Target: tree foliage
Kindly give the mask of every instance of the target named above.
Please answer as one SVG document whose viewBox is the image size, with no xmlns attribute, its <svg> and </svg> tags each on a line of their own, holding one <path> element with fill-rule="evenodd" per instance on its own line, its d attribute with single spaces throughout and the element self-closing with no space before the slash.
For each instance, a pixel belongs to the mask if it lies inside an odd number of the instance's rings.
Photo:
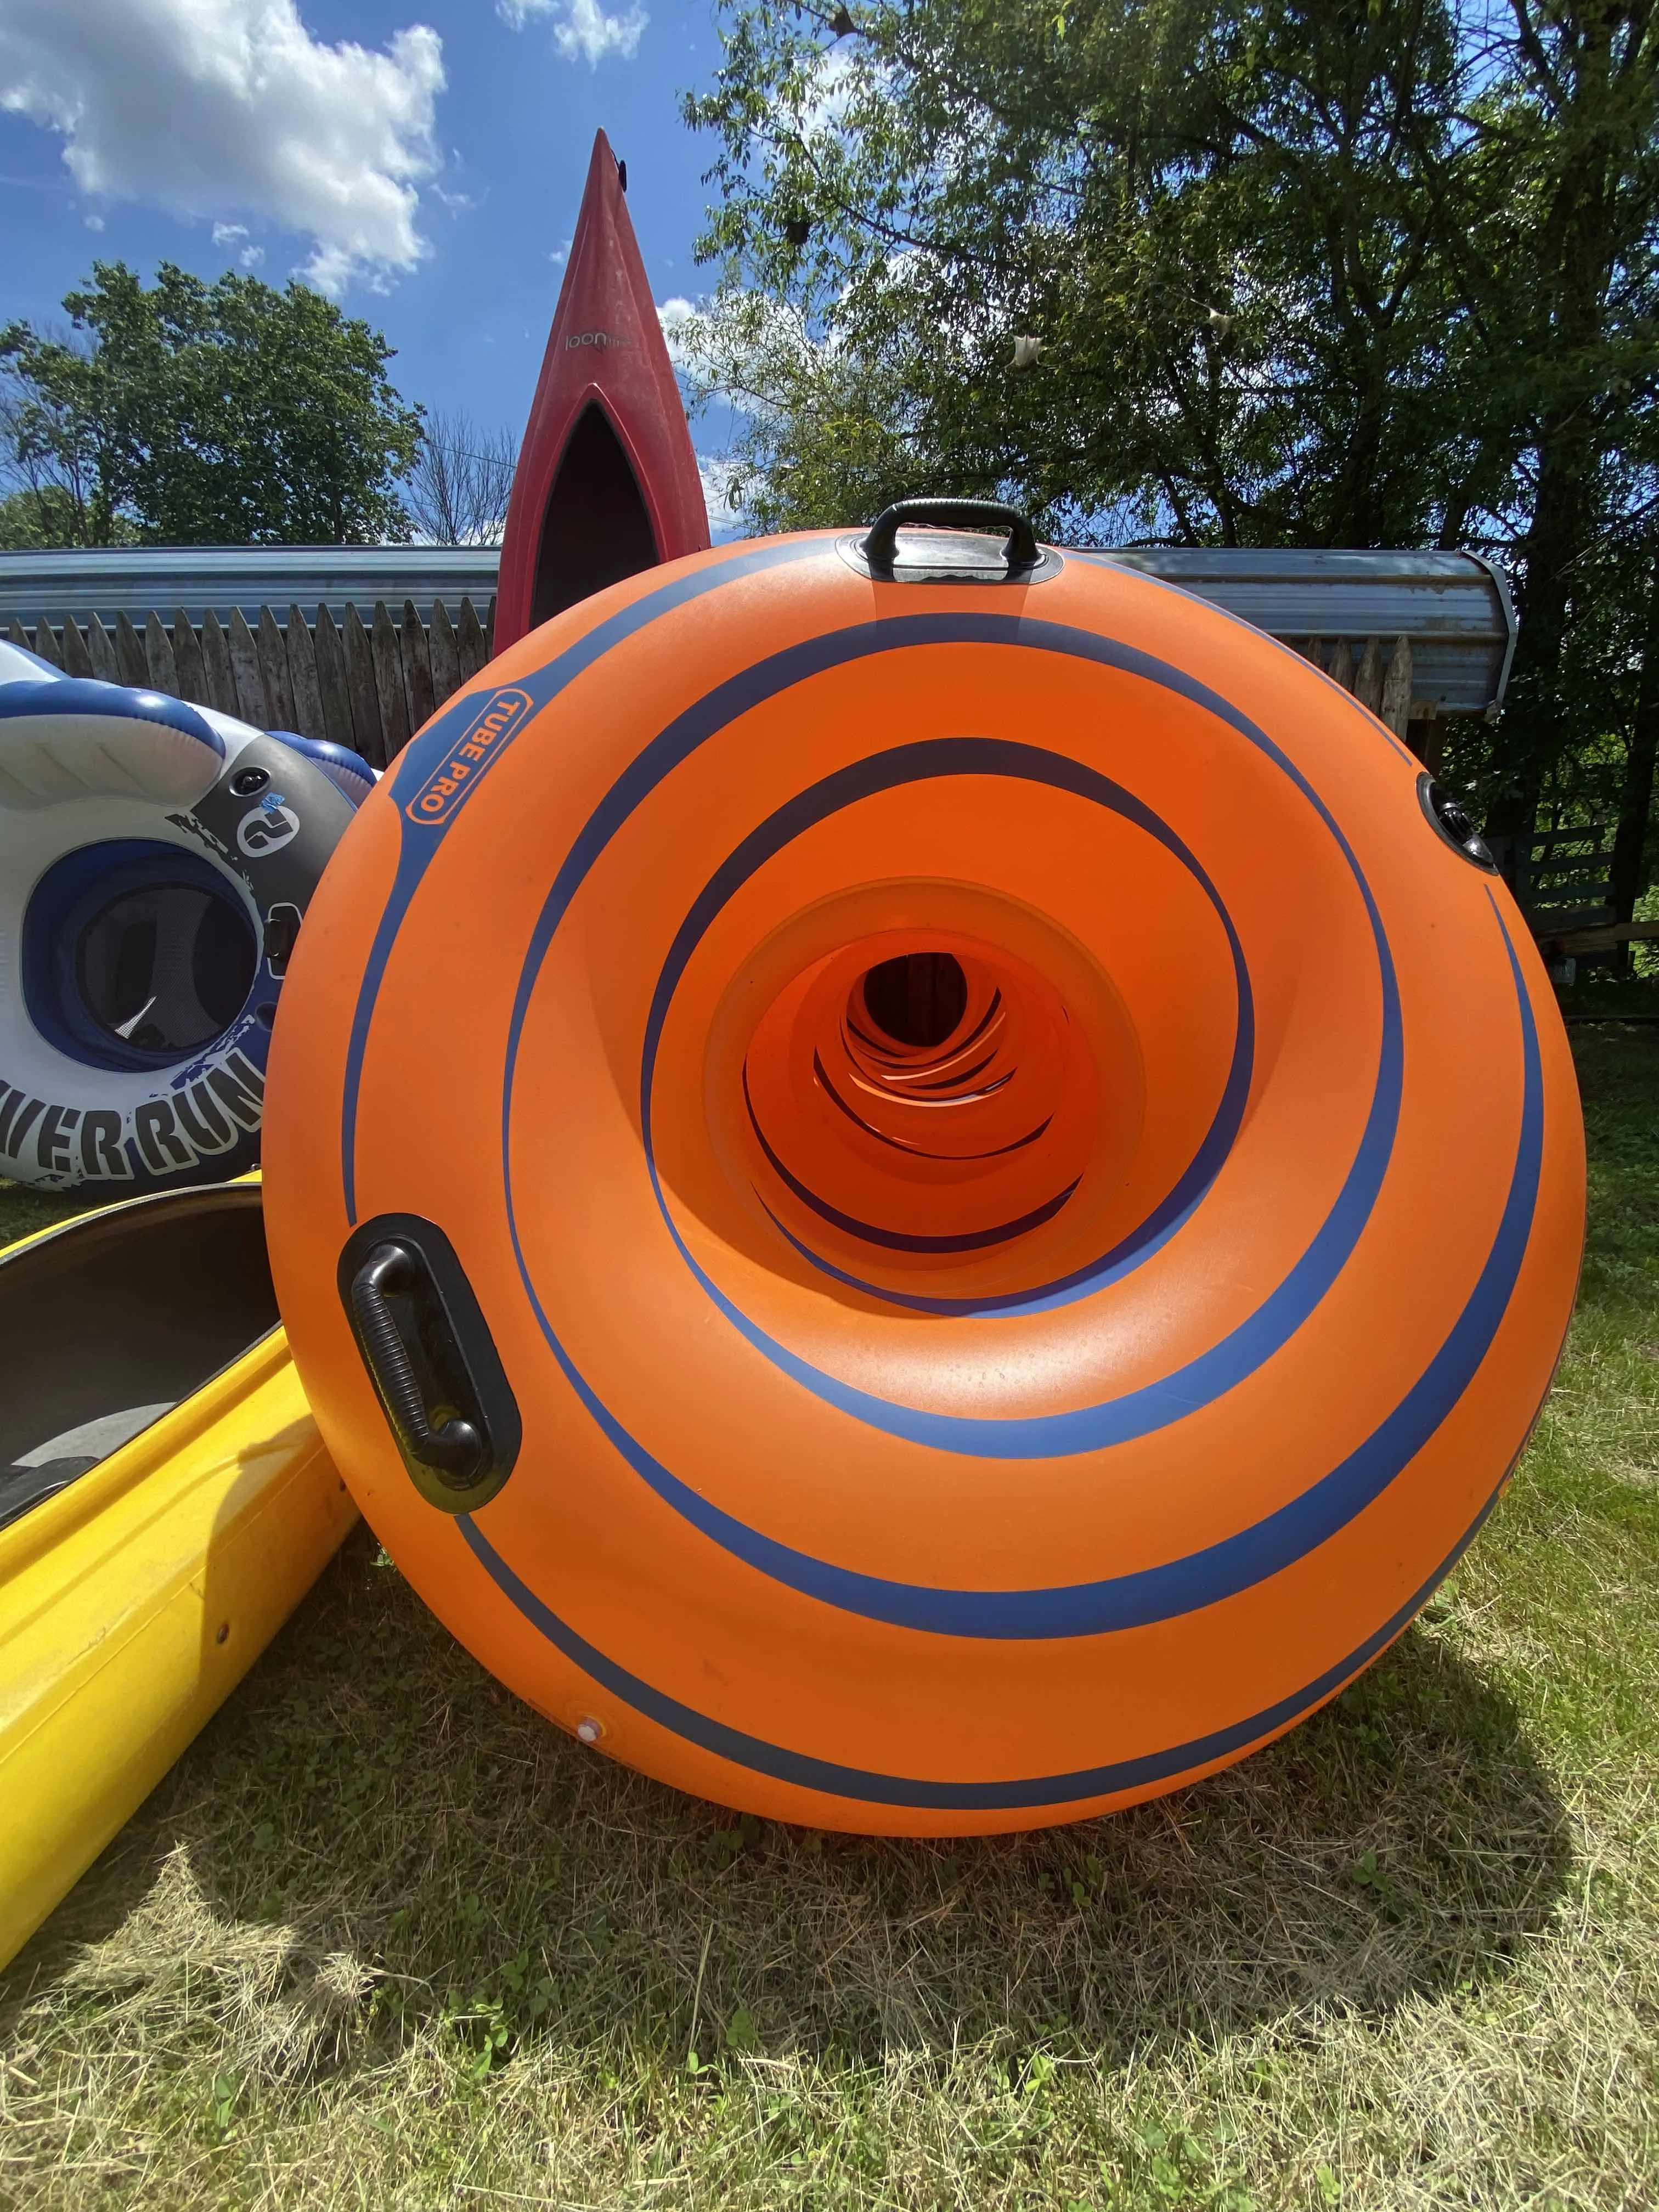
<svg viewBox="0 0 1659 2212">
<path fill-rule="evenodd" d="M 396 489 L 417 450 L 420 413 L 403 404 L 386 372 L 391 349 L 370 326 L 296 281 L 280 291 L 246 275 L 229 273 L 210 284 L 165 262 L 149 287 L 123 264 L 99 264 L 87 285 L 65 297 L 68 333 L 14 324 L 0 333 L 0 362 L 9 374 L 3 424 L 22 521 L 58 544 L 107 544 L 131 537 L 162 544 L 352 543 L 407 537 L 409 525 Z"/>
<path fill-rule="evenodd" d="M 713 308 L 680 337 L 695 392 L 737 404 L 736 489 L 755 521 L 773 527 L 848 520 L 919 488 L 1014 495 L 1061 539 L 1158 536 L 1194 544 L 1477 545 L 1511 560 L 1523 619 L 1509 714 L 1472 769 L 1498 829 L 1528 823 L 1597 728 L 1638 690 L 1647 581 L 1659 543 L 1655 402 L 1659 386 L 1659 28 L 1653 0 L 874 0 L 850 10 L 725 0 L 725 61 L 711 89 L 687 99 L 687 119 L 714 137 L 718 202 L 701 248 L 722 270 Z M 1041 342 L 1035 368 L 1012 366 L 1019 336 Z"/>
</svg>

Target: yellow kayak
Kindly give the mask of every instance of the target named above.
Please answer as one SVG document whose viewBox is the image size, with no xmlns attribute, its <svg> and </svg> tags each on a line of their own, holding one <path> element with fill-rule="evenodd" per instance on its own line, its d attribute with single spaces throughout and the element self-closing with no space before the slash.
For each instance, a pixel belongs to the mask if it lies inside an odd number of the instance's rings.
<svg viewBox="0 0 1659 2212">
<path fill-rule="evenodd" d="M 259 1187 L 249 1181 L 136 1200 L 48 1230 L 0 1251 L 0 1964 L 11 1957 L 98 1855 L 247 1669 L 322 1570 L 356 1516 L 319 1437 L 290 1360 L 266 1264 Z"/>
</svg>

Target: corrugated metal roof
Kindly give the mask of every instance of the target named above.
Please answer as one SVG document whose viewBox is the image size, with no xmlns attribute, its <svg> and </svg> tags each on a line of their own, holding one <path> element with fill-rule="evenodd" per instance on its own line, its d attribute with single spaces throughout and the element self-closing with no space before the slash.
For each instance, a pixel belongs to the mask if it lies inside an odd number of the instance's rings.
<svg viewBox="0 0 1659 2212">
<path fill-rule="evenodd" d="M 59 627 L 66 612 L 83 625 L 94 613 L 109 627 L 123 611 L 140 628 L 153 608 L 170 623 L 179 606 L 198 627 L 210 608 L 225 623 L 239 606 L 252 625 L 266 604 L 281 616 L 296 601 L 312 620 L 319 605 L 326 605 L 337 623 L 349 603 L 364 609 L 382 599 L 397 611 L 410 598 L 426 618 L 434 600 L 441 599 L 454 615 L 464 595 L 471 597 L 481 617 L 495 587 L 499 550 L 395 546 L 319 547 L 128 548 L 123 550 L 0 552 L 0 626 L 15 617 L 31 629 L 42 618 Z"/>
<path fill-rule="evenodd" d="M 1196 549 L 1129 546 L 1089 556 L 1141 569 L 1194 592 L 1285 641 L 1410 637 L 1413 651 L 1414 700 L 1433 701 L 1443 713 L 1478 713 L 1501 701 L 1514 651 L 1516 622 L 1506 578 L 1495 563 L 1468 552 L 1306 549 Z"/>
<path fill-rule="evenodd" d="M 1133 547 L 1085 553 L 1082 557 L 1135 567 L 1208 599 L 1283 640 L 1411 638 L 1416 700 L 1433 700 L 1443 713 L 1480 712 L 1501 699 L 1514 647 L 1515 619 L 1507 585 L 1496 565 L 1471 553 L 1407 550 L 1187 549 Z M 382 599 L 395 610 L 411 599 L 424 619 L 441 598 L 453 615 L 469 595 L 483 617 L 496 581 L 498 550 L 387 546 L 195 548 L 0 553 L 0 628 L 15 616 L 31 630 L 41 618 L 59 626 L 67 612 L 84 624 L 95 612 L 108 627 L 124 611 L 140 627 L 153 608 L 170 623 L 179 606 L 197 625 L 210 607 L 223 622 L 239 606 L 252 624 L 267 604 L 281 616 L 296 601 L 311 618 L 321 603 L 340 621 L 349 603 L 365 610 Z"/>
</svg>

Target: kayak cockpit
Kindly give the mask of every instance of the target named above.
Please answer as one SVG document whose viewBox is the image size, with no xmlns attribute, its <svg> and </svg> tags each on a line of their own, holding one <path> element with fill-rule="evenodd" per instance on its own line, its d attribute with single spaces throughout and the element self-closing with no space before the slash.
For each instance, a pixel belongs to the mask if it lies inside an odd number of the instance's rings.
<svg viewBox="0 0 1659 2212">
<path fill-rule="evenodd" d="M 0 1528 L 82 1476 L 276 1328 L 279 1318 L 265 1249 L 260 1190 L 252 1184 L 172 1192 L 94 1213 L 0 1256 L 0 1346 L 4 1346 L 5 1384 L 0 1394 Z"/>
</svg>

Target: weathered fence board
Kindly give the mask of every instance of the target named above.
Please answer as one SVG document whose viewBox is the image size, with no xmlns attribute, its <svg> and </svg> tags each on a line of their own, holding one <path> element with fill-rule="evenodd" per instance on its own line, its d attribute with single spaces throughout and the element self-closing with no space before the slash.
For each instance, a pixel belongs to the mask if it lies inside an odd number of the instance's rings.
<svg viewBox="0 0 1659 2212">
<path fill-rule="evenodd" d="M 401 629 L 401 659 L 411 732 L 423 726 L 434 712 L 434 688 L 426 632 L 413 600 L 406 600 Z"/>
<path fill-rule="evenodd" d="M 43 618 L 37 625 L 33 649 L 39 655 L 55 665 L 62 666 L 61 655 L 51 624 Z"/>
<path fill-rule="evenodd" d="M 460 687 L 461 677 L 456 635 L 446 606 L 441 600 L 434 603 L 429 632 L 429 657 L 434 704 L 441 704 Z"/>
<path fill-rule="evenodd" d="M 143 642 L 129 615 L 123 611 L 118 615 L 115 640 L 116 659 L 121 684 L 137 688 L 148 688 L 149 671 Z"/>
<path fill-rule="evenodd" d="M 331 742 L 361 750 L 354 729 L 343 645 L 328 606 L 319 605 L 314 635 L 315 662 L 321 714 L 320 735 Z"/>
<path fill-rule="evenodd" d="M 356 749 L 373 768 L 385 769 L 388 757 L 372 647 L 356 604 L 348 607 L 344 629 L 346 669 L 353 723 L 356 736 Z"/>
<path fill-rule="evenodd" d="M 462 681 L 469 681 L 486 666 L 489 657 L 486 639 L 474 605 L 470 596 L 462 599 L 459 643 Z"/>
<path fill-rule="evenodd" d="M 295 729 L 295 707 L 287 651 L 282 633 L 268 605 L 261 610 L 257 635 L 259 662 L 267 708 L 264 726 L 277 729 Z"/>
<path fill-rule="evenodd" d="M 235 715 L 240 712 L 228 640 L 217 616 L 210 610 L 202 628 L 203 656 L 207 681 L 207 703 L 220 711 Z"/>
<path fill-rule="evenodd" d="M 259 665 L 256 641 L 240 608 L 234 610 L 229 629 L 229 655 L 238 705 L 234 710 L 243 720 L 259 726 L 267 726 L 264 680 Z"/>
<path fill-rule="evenodd" d="M 172 641 L 158 613 L 152 611 L 147 618 L 144 638 L 146 667 L 149 684 L 153 688 L 175 696 L 180 696 L 177 668 Z"/>
<path fill-rule="evenodd" d="M 120 680 L 114 645 L 100 617 L 94 614 L 88 625 L 88 645 L 94 674 L 99 680 L 117 682 Z"/>
<path fill-rule="evenodd" d="M 393 762 L 408 741 L 410 732 L 397 630 L 384 600 L 375 602 L 371 637 L 374 665 L 387 765 Z"/>
<path fill-rule="evenodd" d="M 66 673 L 76 678 L 92 678 L 96 672 L 85 640 L 72 616 L 66 616 L 63 626 L 62 643 L 64 665 Z"/>
<path fill-rule="evenodd" d="M 1380 640 L 1373 635 L 1366 639 L 1356 673 L 1353 687 L 1357 701 L 1374 714 L 1380 714 L 1383 679 L 1383 670 Z"/>
<path fill-rule="evenodd" d="M 303 735 L 316 737 L 321 733 L 322 716 L 313 644 L 310 630 L 298 605 L 291 605 L 286 629 L 285 647 L 290 681 L 294 718 L 291 726 Z"/>
<path fill-rule="evenodd" d="M 201 644 L 184 608 L 176 609 L 173 633 L 173 646 L 179 686 L 179 696 L 195 704 L 210 705 Z"/>
<path fill-rule="evenodd" d="M 1403 742 L 1409 717 L 1413 684 L 1413 657 L 1409 638 L 1403 636 L 1397 637 L 1385 672 L 1379 705 L 1379 717 Z"/>
</svg>

